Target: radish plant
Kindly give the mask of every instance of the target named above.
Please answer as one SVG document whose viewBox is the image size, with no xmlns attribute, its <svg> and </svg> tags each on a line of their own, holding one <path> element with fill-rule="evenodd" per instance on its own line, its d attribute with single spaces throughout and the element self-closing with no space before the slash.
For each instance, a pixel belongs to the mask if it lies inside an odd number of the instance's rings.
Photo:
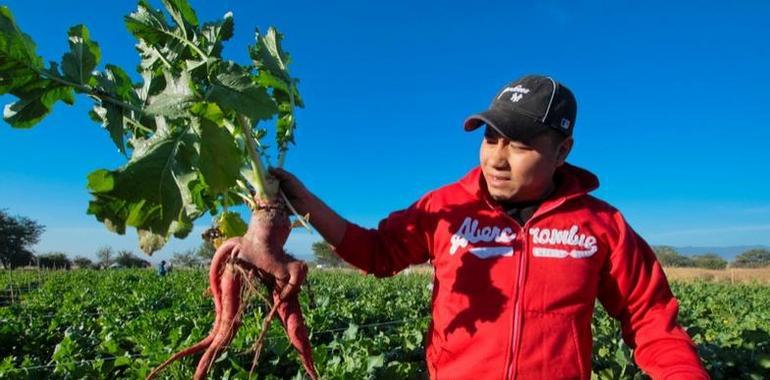
<svg viewBox="0 0 770 380">
<path fill-rule="evenodd" d="M 172 22 L 168 22 L 165 14 L 141 0 L 136 11 L 124 17 L 126 26 L 139 42 L 135 46 L 142 60 L 137 69 L 142 80 L 137 83 L 120 67 L 107 63 L 101 71 L 96 70 L 101 58 L 100 48 L 84 25 L 73 26 L 68 33 L 70 51 L 64 54 L 60 62 L 51 61 L 46 67 L 43 58 L 36 55 L 34 41 L 19 29 L 7 7 L 0 8 L 0 94 L 13 94 L 18 100 L 4 107 L 3 119 L 14 128 L 32 128 L 49 114 L 57 101 L 73 105 L 76 95 L 85 95 L 95 102 L 89 116 L 106 130 L 117 149 L 127 157 L 127 164 L 115 170 L 99 169 L 88 175 L 88 188 L 94 196 L 87 210 L 112 231 L 123 235 L 127 226 L 137 228 L 141 248 L 149 254 L 161 248 L 171 236 L 185 238 L 192 229 L 192 222 L 208 212 L 216 216 L 227 237 L 244 233 L 245 223 L 234 213 L 227 212 L 227 208 L 245 203 L 254 208 L 254 198 L 268 200 L 278 197 L 277 188 L 265 171 L 267 155 L 264 139 L 268 131 L 258 124 L 275 118 L 277 166 L 282 166 L 289 147 L 294 141 L 294 108 L 304 106 L 297 90 L 297 80 L 288 74 L 289 56 L 281 47 L 282 35 L 272 27 L 265 34 L 257 31 L 255 44 L 248 47 L 252 63 L 244 65 L 222 58 L 222 44 L 233 36 L 233 16 L 228 12 L 221 21 L 201 24 L 192 8 L 183 0 L 163 0 Z"/>
<path fill-rule="evenodd" d="M 14 128 L 32 128 L 49 114 L 57 101 L 72 105 L 76 95 L 83 95 L 95 102 L 89 116 L 106 130 L 116 148 L 128 158 L 121 168 L 96 170 L 88 175 L 88 188 L 93 197 L 87 211 L 112 231 L 123 235 L 127 227 L 137 228 L 140 248 L 150 255 L 162 247 L 171 237 L 184 238 L 192 231 L 193 221 L 207 213 L 215 215 L 215 234 L 220 244 L 210 268 L 210 287 L 218 317 L 209 337 L 185 353 L 205 351 L 195 378 L 204 376 L 214 359 L 232 338 L 241 321 L 246 297 L 255 294 L 254 280 L 260 280 L 270 294 L 262 297 L 272 306 L 264 326 L 277 313 L 312 379 L 316 376 L 297 293 L 307 273 L 307 265 L 283 252 L 291 227 L 288 202 L 281 195 L 277 182 L 265 171 L 268 155 L 266 140 L 267 130 L 258 123 L 275 119 L 276 166 L 282 166 L 289 147 L 294 142 L 295 108 L 303 106 L 296 80 L 289 73 L 290 56 L 281 48 L 282 35 L 273 28 L 256 33 L 255 43 L 248 47 L 251 63 L 241 64 L 222 58 L 222 44 L 233 36 L 233 14 L 227 13 L 222 20 L 202 24 L 186 0 L 163 0 L 165 13 L 140 0 L 136 11 L 125 17 L 125 25 L 137 40 L 136 48 L 142 60 L 137 69 L 142 80 L 136 82 L 119 66 L 107 64 L 99 71 L 100 49 L 83 24 L 72 27 L 68 32 L 69 50 L 59 61 L 47 64 L 36 54 L 34 41 L 20 30 L 7 7 L 0 8 L 0 94 L 10 94 L 19 99 L 5 107 L 3 117 Z M 246 203 L 253 213 L 248 224 L 228 208 Z"/>
</svg>

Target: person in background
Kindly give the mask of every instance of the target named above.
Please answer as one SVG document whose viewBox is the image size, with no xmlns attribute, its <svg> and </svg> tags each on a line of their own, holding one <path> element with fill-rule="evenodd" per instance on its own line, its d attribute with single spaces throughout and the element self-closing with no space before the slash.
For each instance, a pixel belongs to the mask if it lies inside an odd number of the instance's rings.
<svg viewBox="0 0 770 380">
<path fill-rule="evenodd" d="M 158 266 L 158 272 L 157 270 L 158 275 L 162 277 L 164 276 L 168 273 L 170 268 L 167 267 L 167 264 L 165 260 L 162 260 L 160 264 Z"/>
</svg>

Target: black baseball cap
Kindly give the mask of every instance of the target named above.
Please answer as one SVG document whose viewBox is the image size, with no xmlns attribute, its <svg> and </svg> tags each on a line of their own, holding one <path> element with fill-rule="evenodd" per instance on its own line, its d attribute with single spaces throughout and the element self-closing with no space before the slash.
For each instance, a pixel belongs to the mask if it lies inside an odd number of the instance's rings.
<svg viewBox="0 0 770 380">
<path fill-rule="evenodd" d="M 576 100 L 572 92 L 566 87 L 550 77 L 537 75 L 527 75 L 503 87 L 494 98 L 488 110 L 472 115 L 465 120 L 463 128 L 467 131 L 472 131 L 483 125 L 491 127 L 504 136 L 514 140 L 526 142 L 549 129 L 555 130 L 566 136 L 571 136 L 574 128 L 577 108 Z"/>
</svg>

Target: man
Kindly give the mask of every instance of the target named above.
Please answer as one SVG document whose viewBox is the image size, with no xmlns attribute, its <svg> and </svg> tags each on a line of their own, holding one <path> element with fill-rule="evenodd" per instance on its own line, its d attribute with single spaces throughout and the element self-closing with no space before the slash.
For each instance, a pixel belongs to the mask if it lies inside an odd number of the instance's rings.
<svg viewBox="0 0 770 380">
<path fill-rule="evenodd" d="M 596 298 L 602 303 L 610 315 L 621 321 L 623 338 L 633 348 L 637 364 L 654 379 L 708 379 L 691 340 L 677 322 L 678 306 L 661 268 L 649 246 L 628 225 L 618 210 L 587 193 L 599 187 L 595 175 L 564 162 L 572 147 L 577 104 L 570 90 L 547 76 L 527 76 L 500 89 L 488 110 L 466 119 L 465 131 L 486 126 L 480 150 L 480 165 L 457 182 L 430 192 L 406 209 L 392 213 L 372 231 L 347 222 L 306 189 L 293 175 L 281 170 L 272 171 L 300 214 L 310 213 L 310 222 L 347 262 L 377 276 L 390 276 L 410 265 L 431 261 L 435 268 L 431 323 L 426 350 L 428 368 L 433 379 L 590 379 L 592 346 L 591 321 Z"/>
</svg>

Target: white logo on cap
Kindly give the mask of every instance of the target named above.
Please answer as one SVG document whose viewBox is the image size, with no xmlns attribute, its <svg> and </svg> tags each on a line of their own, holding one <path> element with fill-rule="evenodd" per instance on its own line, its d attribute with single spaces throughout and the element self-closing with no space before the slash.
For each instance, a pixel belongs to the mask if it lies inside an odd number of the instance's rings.
<svg viewBox="0 0 770 380">
<path fill-rule="evenodd" d="M 564 129 L 569 129 L 570 125 L 570 120 L 569 120 L 565 118 L 561 120 L 561 127 Z"/>
<path fill-rule="evenodd" d="M 501 91 L 497 98 L 500 99 L 504 95 L 509 92 L 513 93 L 512 94 L 509 101 L 517 102 L 523 98 L 523 94 L 529 94 L 530 90 L 520 85 L 516 85 L 515 87 L 507 87 Z"/>
</svg>

